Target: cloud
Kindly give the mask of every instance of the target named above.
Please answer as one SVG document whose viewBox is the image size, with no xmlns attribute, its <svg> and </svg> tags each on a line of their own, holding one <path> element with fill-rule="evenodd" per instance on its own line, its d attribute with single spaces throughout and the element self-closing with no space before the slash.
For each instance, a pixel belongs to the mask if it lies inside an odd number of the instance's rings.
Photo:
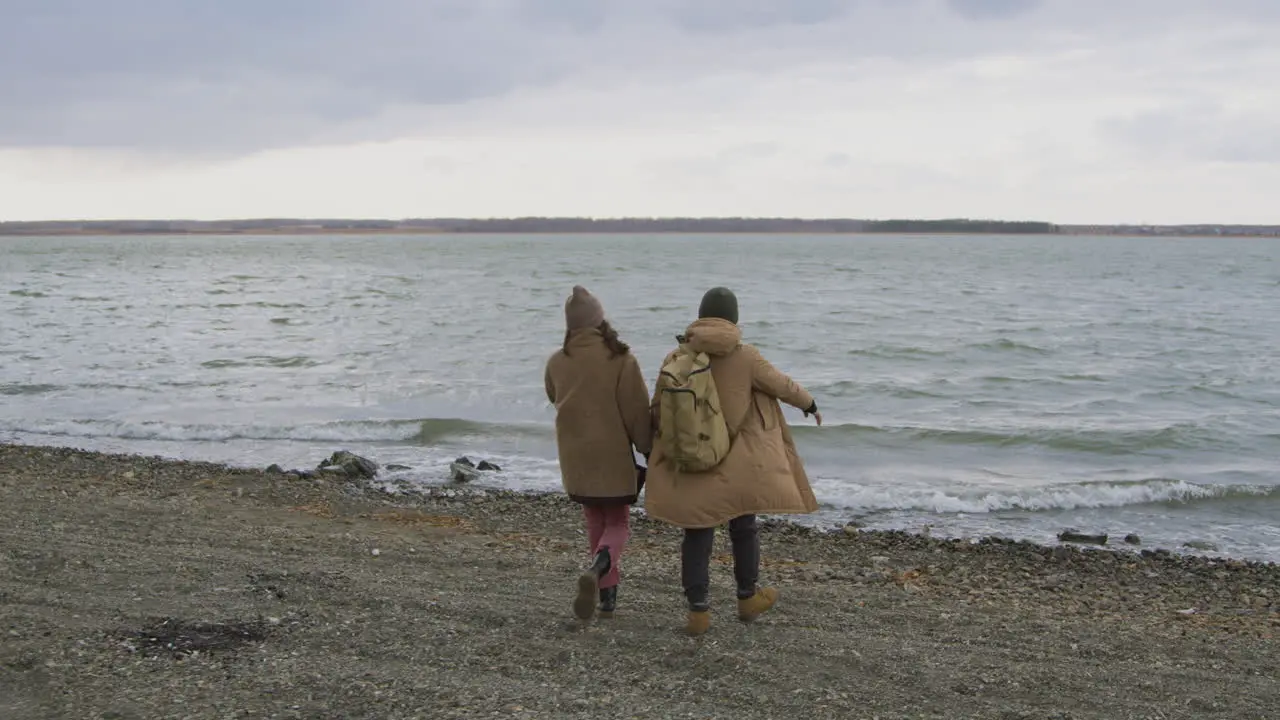
<svg viewBox="0 0 1280 720">
<path fill-rule="evenodd" d="M 1275 213 L 1259 189 L 1275 177 L 1280 101 L 1269 88 L 1280 75 L 1280 4 L 1270 0 L 730 0 L 219 0 L 0 0 L 0 197 L 21 199 L 0 209 L 5 217 L 330 214 L 375 215 L 714 213 L 917 215 L 980 214 L 1090 221 L 1137 212 L 1211 216 L 1232 187 L 1232 211 L 1255 218 Z M 1231 164 L 1238 175 L 1225 180 L 1211 164 Z"/>
<path fill-rule="evenodd" d="M 988 20 L 1024 17 L 1038 6 L 1027 0 L 905 0 L 891 4 L 876 0 L 569 0 L 333 0 L 256 2 L 249 0 L 113 0 L 10 0 L 0 32 L 0 91 L 7 107 L 0 115 L 0 146 L 70 145 L 241 152 L 277 146 L 331 141 L 347 126 L 408 107 L 427 108 L 495 97 L 607 72 L 614 83 L 664 73 L 667 80 L 727 71 L 792 66 L 818 59 L 834 62 L 870 57 L 919 58 L 968 55 L 1032 45 L 1043 27 L 984 30 L 970 23 L 959 33 L 951 17 Z"/>
<path fill-rule="evenodd" d="M 330 125 L 372 116 L 389 105 L 449 103 L 500 94 L 518 86 L 553 79 L 575 64 L 554 42 L 554 33 L 522 33 L 512 19 L 484 3 L 421 3 L 393 0 L 365 5 L 345 0 L 257 3 L 244 0 L 100 3 L 56 1 L 24 8 L 0 32 L 0 91 L 19 111 L 0 116 L 0 144 L 253 149 L 306 141 Z"/>
<path fill-rule="evenodd" d="M 1039 5 L 1040 0 L 949 0 L 949 4 L 956 12 L 965 17 L 976 20 L 997 19 L 1012 17 L 1025 13 Z"/>
<path fill-rule="evenodd" d="M 1268 116 L 1245 111 L 1230 111 L 1223 107 L 1207 103 L 1185 103 L 1108 119 L 1099 123 L 1100 132 L 1143 158 L 1175 158 L 1184 160 L 1229 163 L 1280 163 L 1280 128 L 1274 114 Z"/>
</svg>

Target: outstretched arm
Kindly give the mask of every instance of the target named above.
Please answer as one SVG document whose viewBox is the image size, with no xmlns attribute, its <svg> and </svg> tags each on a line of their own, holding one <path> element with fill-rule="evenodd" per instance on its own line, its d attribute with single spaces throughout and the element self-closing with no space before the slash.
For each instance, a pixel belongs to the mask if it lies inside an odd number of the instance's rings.
<svg viewBox="0 0 1280 720">
<path fill-rule="evenodd" d="M 815 400 L 808 391 L 766 360 L 754 347 L 750 349 L 754 355 L 753 384 L 754 389 L 777 399 L 805 412 L 806 415 L 816 414 L 820 425 L 821 420 L 818 414 Z"/>
</svg>

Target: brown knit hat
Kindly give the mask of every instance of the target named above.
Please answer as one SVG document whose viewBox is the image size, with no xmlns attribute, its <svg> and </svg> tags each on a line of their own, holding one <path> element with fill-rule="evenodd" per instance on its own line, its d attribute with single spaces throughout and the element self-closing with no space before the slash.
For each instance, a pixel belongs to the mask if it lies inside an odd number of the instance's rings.
<svg viewBox="0 0 1280 720">
<path fill-rule="evenodd" d="M 605 318 L 603 306 L 595 296 L 581 286 L 575 286 L 570 297 L 565 302 L 565 315 L 567 330 L 573 330 L 598 327 L 604 322 Z"/>
</svg>

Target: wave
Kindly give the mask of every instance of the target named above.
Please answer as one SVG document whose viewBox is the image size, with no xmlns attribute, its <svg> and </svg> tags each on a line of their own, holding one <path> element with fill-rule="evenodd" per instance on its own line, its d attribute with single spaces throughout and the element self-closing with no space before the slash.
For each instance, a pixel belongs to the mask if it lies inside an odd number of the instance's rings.
<svg viewBox="0 0 1280 720">
<path fill-rule="evenodd" d="M 60 386 L 47 384 L 0 384 L 0 395 L 7 395 L 11 396 L 44 394 L 64 389 Z"/>
<path fill-rule="evenodd" d="M 822 494 L 828 505 L 842 509 L 862 512 L 917 511 L 945 514 L 982 514 L 1006 511 L 1044 511 L 1105 508 L 1168 503 L 1189 503 L 1237 498 L 1280 498 L 1280 486 L 1256 485 L 1202 485 L 1174 479 L 1153 478 L 1147 480 L 1124 482 L 1090 482 L 1055 485 L 1019 490 L 951 493 L 941 490 L 889 487 L 843 487 Z"/>
<path fill-rule="evenodd" d="M 938 347 L 930 348 L 907 345 L 880 344 L 848 350 L 846 354 L 855 357 L 878 359 L 891 359 L 924 361 L 929 359 L 950 357 L 966 351 L 992 351 L 1004 353 L 1025 353 L 1039 355 L 1048 355 L 1053 351 L 1031 344 L 1003 338 L 994 340 L 968 344 L 962 346 L 945 348 Z"/>
<path fill-rule="evenodd" d="M 869 383 L 850 380 L 841 380 L 822 383 L 812 383 L 807 386 L 816 396 L 829 397 L 854 397 L 864 394 L 884 395 L 901 398 L 947 398 L 945 394 L 908 386 L 898 383 L 873 382 Z"/>
<path fill-rule="evenodd" d="M 235 440 L 352 443 L 391 443 L 429 445 L 465 439 L 502 438 L 554 439 L 554 430 L 550 425 L 488 423 L 459 419 L 429 418 L 418 419 L 337 421 L 290 426 L 261 424 L 235 425 L 173 423 L 161 421 L 74 420 L 28 423 L 0 422 L 0 430 L 41 436 L 159 441 L 223 442 Z"/>
<path fill-rule="evenodd" d="M 202 362 L 200 366 L 209 369 L 216 369 L 250 367 L 265 367 L 288 368 L 313 367 L 321 364 L 320 362 L 305 356 L 278 357 L 274 356 L 250 356 L 243 359 L 219 359 Z"/>
<path fill-rule="evenodd" d="M 946 350 L 935 350 L 912 346 L 875 345 L 871 347 L 854 349 L 847 351 L 848 355 L 858 357 L 901 359 L 912 358 L 924 360 L 929 358 L 942 357 L 948 354 Z"/>
<path fill-rule="evenodd" d="M 528 423 L 494 423 L 457 419 L 448 419 L 436 418 L 407 421 L 413 423 L 418 429 L 411 439 L 423 444 L 430 444 L 445 440 L 465 438 L 481 438 L 494 436 L 554 440 L 554 428 L 551 424 Z"/>
<path fill-rule="evenodd" d="M 235 440 L 400 443 L 428 445 L 464 439 L 554 440 L 554 425 L 546 422 L 510 423 L 451 418 L 411 418 L 407 419 L 350 420 L 296 424 L 188 424 L 157 421 L 77 420 L 42 422 L 15 421 L 0 424 L 0 429 L 39 435 L 112 438 L 138 440 L 205 441 Z M 817 427 L 797 424 L 791 430 L 802 446 L 814 446 L 855 451 L 858 445 L 897 446 L 940 444 L 995 448 L 1038 447 L 1110 455 L 1123 455 L 1147 451 L 1232 446 L 1232 440 L 1194 425 L 1176 425 L 1159 429 L 1122 431 L 1053 429 L 1007 432 L 919 427 L 881 427 L 852 424 Z M 56 386 L 0 385 L 0 395 L 39 394 L 59 390 Z"/>
<path fill-rule="evenodd" d="M 1126 454 L 1145 451 L 1170 449 L 1219 448 L 1236 445 L 1225 437 L 1200 426 L 1189 424 L 1175 424 L 1161 428 L 1130 430 L 1077 430 L 1065 428 L 1033 429 L 1017 431 L 969 430 L 909 426 L 889 427 L 844 424 L 819 427 L 798 425 L 791 428 L 794 434 L 808 442 L 846 447 L 851 440 L 865 440 L 872 443 L 935 443 L 995 447 L 1041 446 L 1053 449 L 1108 454 Z"/>
<path fill-rule="evenodd" d="M 1035 354 L 1049 354 L 1050 351 L 1037 346 L 1004 338 L 987 342 L 973 344 L 966 346 L 967 349 L 990 350 L 1005 352 L 1025 352 Z"/>
</svg>

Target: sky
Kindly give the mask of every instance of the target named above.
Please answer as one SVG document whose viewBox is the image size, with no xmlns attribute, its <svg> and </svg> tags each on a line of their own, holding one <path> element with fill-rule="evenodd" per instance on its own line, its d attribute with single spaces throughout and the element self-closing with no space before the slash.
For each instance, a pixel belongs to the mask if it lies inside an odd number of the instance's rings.
<svg viewBox="0 0 1280 720">
<path fill-rule="evenodd" d="M 1065 223 L 1280 223 L 1280 0 L 217 0 L 0 0 L 0 220 L 300 217 L 718 216 L 1031 219 Z"/>
</svg>

